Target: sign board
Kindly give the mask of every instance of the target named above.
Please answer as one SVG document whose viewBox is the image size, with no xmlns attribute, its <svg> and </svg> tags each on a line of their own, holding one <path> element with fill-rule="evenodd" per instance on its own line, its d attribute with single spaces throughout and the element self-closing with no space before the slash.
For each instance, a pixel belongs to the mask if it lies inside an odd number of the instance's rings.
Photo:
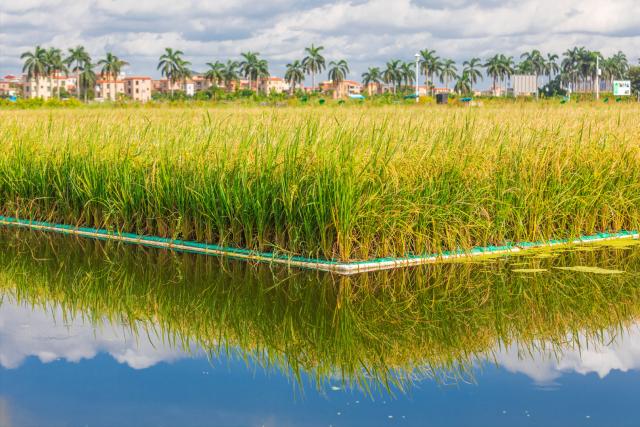
<svg viewBox="0 0 640 427">
<path fill-rule="evenodd" d="M 513 91 L 515 96 L 524 95 L 532 95 L 536 93 L 538 89 L 535 75 L 515 75 L 510 79 L 512 79 Z"/>
<path fill-rule="evenodd" d="M 613 81 L 613 95 L 616 96 L 630 96 L 631 94 L 631 82 L 629 81 Z"/>
</svg>

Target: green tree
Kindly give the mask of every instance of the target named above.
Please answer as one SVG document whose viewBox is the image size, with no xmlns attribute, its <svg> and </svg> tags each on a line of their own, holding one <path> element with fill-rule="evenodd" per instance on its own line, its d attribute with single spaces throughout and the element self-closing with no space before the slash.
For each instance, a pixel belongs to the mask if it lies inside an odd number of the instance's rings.
<svg viewBox="0 0 640 427">
<path fill-rule="evenodd" d="M 362 79 L 363 85 L 367 87 L 368 95 L 372 96 L 371 85 L 376 85 L 376 92 L 379 92 L 380 87 L 379 87 L 382 80 L 382 73 L 378 67 L 370 67 L 366 72 L 362 74 Z"/>
<path fill-rule="evenodd" d="M 397 92 L 397 86 L 401 83 L 402 79 L 402 74 L 400 68 L 401 60 L 391 60 L 386 63 L 386 67 L 382 74 L 383 81 L 388 84 L 392 84 L 393 92 L 395 95 Z"/>
<path fill-rule="evenodd" d="M 94 87 L 96 83 L 97 79 L 96 73 L 93 68 L 94 66 L 89 62 L 85 62 L 82 67 L 78 74 L 77 79 L 77 87 L 82 90 L 83 95 L 85 103 L 88 102 L 88 97 L 89 89 Z"/>
<path fill-rule="evenodd" d="M 440 72 L 439 77 L 442 83 L 443 83 L 448 90 L 449 81 L 456 79 L 457 75 L 457 68 L 454 61 L 450 59 L 443 60 L 442 68 Z"/>
<path fill-rule="evenodd" d="M 336 91 L 337 97 L 342 97 L 342 83 L 350 71 L 346 60 L 343 59 L 338 61 L 330 61 L 329 66 L 328 76 L 334 86 Z"/>
<path fill-rule="evenodd" d="M 459 94 L 467 94 L 472 92 L 472 82 L 467 72 L 463 70 L 463 73 L 458 78 L 454 87 L 454 90 Z"/>
<path fill-rule="evenodd" d="M 249 88 L 253 90 L 253 82 L 256 81 L 256 90 L 259 79 L 268 77 L 269 75 L 267 61 L 259 58 L 259 53 L 250 51 L 241 54 L 243 59 L 239 62 L 239 69 L 243 76 L 249 80 Z"/>
<path fill-rule="evenodd" d="M 536 88 L 539 88 L 539 84 L 538 79 L 540 75 L 545 73 L 545 59 L 539 50 L 535 49 L 530 52 L 525 52 L 519 57 L 529 64 L 529 66 L 535 77 L 536 84 Z"/>
<path fill-rule="evenodd" d="M 415 74 L 415 65 L 410 62 L 402 62 L 400 65 L 400 72 L 402 81 L 404 82 L 405 90 L 414 83 L 416 77 Z"/>
<path fill-rule="evenodd" d="M 36 99 L 41 97 L 40 90 L 40 79 L 47 74 L 46 50 L 39 45 L 35 47 L 33 52 L 28 51 L 21 54 L 20 58 L 25 61 L 24 63 L 22 71 L 27 73 L 27 79 L 29 80 L 34 79 L 36 84 L 35 95 Z"/>
<path fill-rule="evenodd" d="M 630 66 L 627 72 L 627 76 L 631 83 L 632 92 L 636 94 L 640 100 L 640 66 Z"/>
<path fill-rule="evenodd" d="M 83 68 L 84 64 L 91 62 L 91 58 L 87 51 L 85 50 L 84 46 L 79 45 L 74 48 L 69 48 L 68 51 L 69 53 L 65 60 L 66 66 L 72 66 L 71 71 L 74 72 L 80 72 Z"/>
<path fill-rule="evenodd" d="M 213 86 L 217 88 L 220 83 L 224 81 L 224 72 L 225 66 L 221 61 L 216 61 L 212 63 L 210 62 L 206 63 L 208 68 L 205 74 L 205 79 L 212 83 Z"/>
<path fill-rule="evenodd" d="M 467 61 L 463 61 L 463 73 L 461 77 L 458 81 L 459 83 L 466 76 L 465 83 L 467 80 L 470 84 L 469 90 L 466 92 L 471 92 L 473 88 L 473 84 L 477 83 L 477 81 L 482 79 L 482 74 L 479 68 L 482 66 L 480 58 L 475 57 Z"/>
<path fill-rule="evenodd" d="M 161 71 L 161 75 L 167 79 L 170 85 L 170 89 L 172 97 L 174 93 L 174 86 L 177 81 L 184 78 L 185 71 L 185 67 L 191 63 L 182 59 L 184 53 L 180 50 L 174 50 L 171 48 L 165 48 L 165 51 L 159 58 L 157 69 Z"/>
<path fill-rule="evenodd" d="M 62 74 L 68 75 L 68 70 L 62 57 L 62 53 L 60 49 L 51 47 L 45 52 L 46 74 L 48 77 L 50 90 L 52 96 L 60 97 L 60 87 L 59 83 L 56 84 L 57 92 L 54 90 L 53 79 L 58 77 Z"/>
<path fill-rule="evenodd" d="M 238 61 L 228 60 L 224 67 L 222 71 L 223 79 L 225 86 L 228 92 L 230 92 L 232 87 L 233 83 L 239 81 L 239 66 Z"/>
<path fill-rule="evenodd" d="M 310 47 L 305 48 L 306 55 L 303 59 L 302 64 L 307 74 L 311 75 L 312 83 L 312 90 L 316 90 L 315 85 L 315 75 L 323 71 L 326 67 L 325 63 L 325 59 L 320 52 L 325 48 L 322 46 L 317 46 L 317 47 L 312 44 Z"/>
<path fill-rule="evenodd" d="M 105 58 L 98 61 L 97 65 L 102 67 L 100 72 L 102 76 L 106 77 L 109 81 L 115 81 L 123 68 L 129 64 L 129 63 L 119 58 L 111 52 L 107 52 Z"/>
<path fill-rule="evenodd" d="M 295 93 L 296 86 L 301 83 L 304 79 L 305 72 L 301 60 L 294 60 L 293 62 L 286 65 L 286 70 L 284 76 L 285 80 L 290 84 L 290 90 L 291 94 Z"/>
</svg>

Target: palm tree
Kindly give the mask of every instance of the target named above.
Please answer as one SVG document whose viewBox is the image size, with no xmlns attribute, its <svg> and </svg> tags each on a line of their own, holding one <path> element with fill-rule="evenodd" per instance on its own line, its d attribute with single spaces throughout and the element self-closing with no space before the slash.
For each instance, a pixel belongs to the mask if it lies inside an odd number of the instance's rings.
<svg viewBox="0 0 640 427">
<path fill-rule="evenodd" d="M 557 63 L 559 56 L 556 54 L 551 54 L 549 53 L 545 62 L 544 63 L 544 73 L 548 78 L 548 82 L 550 83 L 553 76 L 557 75 L 561 69 Z"/>
<path fill-rule="evenodd" d="M 88 100 L 88 92 L 89 88 L 95 86 L 97 78 L 96 74 L 93 69 L 93 65 L 89 62 L 86 62 L 78 74 L 77 79 L 77 84 L 78 88 L 82 88 L 85 104 Z"/>
<path fill-rule="evenodd" d="M 525 52 L 520 56 L 529 66 L 535 77 L 536 85 L 537 90 L 539 86 L 538 79 L 539 75 L 544 74 L 545 70 L 545 60 L 543 56 L 539 50 L 535 49 L 530 52 Z"/>
<path fill-rule="evenodd" d="M 56 48 L 51 48 L 46 51 L 47 72 L 49 79 L 51 90 L 52 96 L 55 94 L 59 100 L 60 96 L 60 86 L 59 81 L 56 85 L 57 94 L 55 93 L 53 85 L 53 79 L 54 77 L 58 78 L 61 73 L 68 75 L 68 69 L 62 57 L 62 53 L 60 49 Z"/>
<path fill-rule="evenodd" d="M 414 83 L 415 79 L 415 71 L 414 64 L 408 62 L 404 62 L 400 64 L 400 77 L 403 82 L 404 80 L 405 90 Z"/>
<path fill-rule="evenodd" d="M 81 71 L 85 63 L 91 62 L 90 56 L 83 46 L 79 45 L 74 48 L 68 48 L 69 55 L 66 57 L 65 62 L 68 66 L 74 65 L 70 71 L 76 72 Z"/>
<path fill-rule="evenodd" d="M 239 72 L 238 70 L 239 66 L 238 62 L 232 60 L 228 60 L 224 67 L 222 71 L 223 80 L 227 91 L 231 91 L 232 83 L 239 80 Z"/>
<path fill-rule="evenodd" d="M 68 50 L 69 54 L 65 60 L 65 64 L 68 66 L 73 66 L 71 70 L 76 76 L 76 97 L 80 97 L 79 73 L 84 70 L 87 64 L 91 64 L 91 57 L 85 49 L 84 46 L 79 45 L 74 48 L 69 48 Z"/>
<path fill-rule="evenodd" d="M 165 52 L 159 58 L 157 69 L 161 71 L 161 75 L 167 78 L 170 85 L 171 94 L 173 97 L 175 83 L 184 76 L 185 67 L 191 63 L 182 59 L 183 52 L 180 50 L 174 50 L 171 48 L 165 48 Z"/>
<path fill-rule="evenodd" d="M 450 80 L 454 80 L 457 76 L 457 68 L 454 61 L 450 59 L 445 59 L 442 65 L 442 68 L 439 75 L 440 80 L 444 83 L 446 88 L 448 89 L 448 85 Z"/>
<path fill-rule="evenodd" d="M 107 52 L 106 57 L 98 61 L 97 65 L 102 66 L 100 74 L 110 82 L 113 81 L 115 82 L 123 67 L 129 63 L 120 59 L 117 56 L 110 52 Z M 115 99 L 115 94 L 113 98 Z"/>
<path fill-rule="evenodd" d="M 428 80 L 427 85 L 433 88 L 434 82 L 434 75 L 440 74 L 443 68 L 443 62 L 441 62 L 439 57 L 435 55 L 435 50 L 424 49 L 419 52 L 419 58 L 420 70 L 425 76 Z"/>
<path fill-rule="evenodd" d="M 320 52 L 325 48 L 322 46 L 317 46 L 317 47 L 312 44 L 310 47 L 304 48 L 307 55 L 303 59 L 302 64 L 306 73 L 311 75 L 312 81 L 312 90 L 315 90 L 315 74 L 322 72 L 325 68 L 325 59 Z"/>
<path fill-rule="evenodd" d="M 485 61 L 484 67 L 486 68 L 486 72 L 487 76 L 491 77 L 493 81 L 492 90 L 495 92 L 497 85 L 498 78 L 502 75 L 502 60 L 499 54 L 497 54 Z"/>
<path fill-rule="evenodd" d="M 388 84 L 392 84 L 393 89 L 393 93 L 396 94 L 397 90 L 397 86 L 402 78 L 400 68 L 401 60 L 392 60 L 386 63 L 386 68 L 382 74 L 383 81 Z"/>
<path fill-rule="evenodd" d="M 435 50 L 424 49 L 419 52 L 419 67 L 420 71 L 424 76 L 428 78 L 430 73 L 429 68 L 432 63 L 435 56 Z"/>
<path fill-rule="evenodd" d="M 178 63 L 178 72 L 176 77 L 182 80 L 183 86 L 183 90 L 186 92 L 187 79 L 192 77 L 193 71 L 188 67 L 192 64 L 188 61 L 180 59 Z"/>
<path fill-rule="evenodd" d="M 252 82 L 255 81 L 257 86 L 258 80 L 269 76 L 268 65 L 267 61 L 259 58 L 259 53 L 250 51 L 241 54 L 243 59 L 239 62 L 240 71 L 249 81 L 249 88 L 252 89 Z"/>
<path fill-rule="evenodd" d="M 376 85 L 377 90 L 375 91 L 378 92 L 379 90 L 379 86 L 382 80 L 382 73 L 378 67 L 370 67 L 366 72 L 362 74 L 362 79 L 363 85 L 367 87 L 368 93 L 370 97 L 372 95 L 371 84 Z"/>
<path fill-rule="evenodd" d="M 504 54 L 497 54 L 488 59 L 484 65 L 487 75 L 492 78 L 493 82 L 492 88 L 495 93 L 498 81 L 503 82 L 511 77 L 514 71 L 513 66 L 513 58 L 505 56 Z"/>
<path fill-rule="evenodd" d="M 286 70 L 284 76 L 285 80 L 290 83 L 291 90 L 291 94 L 295 93 L 296 85 L 301 83 L 304 79 L 304 68 L 300 60 L 296 60 L 286 65 Z"/>
<path fill-rule="evenodd" d="M 98 61 L 97 65 L 102 66 L 101 70 L 101 74 L 109 79 L 116 80 L 120 73 L 123 67 L 124 67 L 130 64 L 125 61 L 118 58 L 117 56 L 110 52 L 107 52 L 105 58 Z"/>
<path fill-rule="evenodd" d="M 224 81 L 224 73 L 225 65 L 219 61 L 216 61 L 213 63 L 210 62 L 205 64 L 210 68 L 205 72 L 205 79 L 212 83 L 213 87 L 218 87 L 219 83 Z"/>
<path fill-rule="evenodd" d="M 501 64 L 501 71 L 500 78 L 501 82 L 508 81 L 510 80 L 515 71 L 515 64 L 514 60 L 512 56 L 507 57 L 507 56 L 500 54 Z"/>
<path fill-rule="evenodd" d="M 463 62 L 463 73 L 459 82 L 464 76 L 469 81 L 470 87 L 469 92 L 472 91 L 473 86 L 477 81 L 482 79 L 482 75 L 480 71 L 481 63 L 481 59 L 476 57 L 469 60 Z"/>
<path fill-rule="evenodd" d="M 458 79 L 455 84 L 454 89 L 458 94 L 464 94 L 472 92 L 472 82 L 469 75 L 467 71 L 463 71 L 462 75 L 458 77 Z"/>
<path fill-rule="evenodd" d="M 337 97 L 341 97 L 342 93 L 342 87 L 341 83 L 345 80 L 347 75 L 350 71 L 346 60 L 343 59 L 338 61 L 331 61 L 329 64 L 329 68 L 328 77 L 332 82 L 335 88 Z"/>
<path fill-rule="evenodd" d="M 574 91 L 577 85 L 577 82 L 579 75 L 578 71 L 579 57 L 580 52 L 578 46 L 573 48 L 569 49 L 563 53 L 563 59 L 561 63 L 560 67 L 565 79 L 568 81 Z"/>
<path fill-rule="evenodd" d="M 36 99 L 40 97 L 40 78 L 45 75 L 47 70 L 46 57 L 46 50 L 38 45 L 35 48 L 33 52 L 28 51 L 21 54 L 20 59 L 25 60 L 22 71 L 27 73 L 28 80 L 34 79 L 36 83 L 35 94 Z"/>
</svg>

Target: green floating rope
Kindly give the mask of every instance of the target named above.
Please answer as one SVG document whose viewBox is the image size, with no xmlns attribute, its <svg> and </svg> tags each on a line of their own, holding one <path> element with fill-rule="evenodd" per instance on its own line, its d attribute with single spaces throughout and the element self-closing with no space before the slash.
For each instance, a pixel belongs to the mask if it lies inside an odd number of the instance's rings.
<svg viewBox="0 0 640 427">
<path fill-rule="evenodd" d="M 622 231 L 614 233 L 600 233 L 581 237 L 577 239 L 556 239 L 545 242 L 523 242 L 497 246 L 476 247 L 466 251 L 461 249 L 428 255 L 412 255 L 395 258 L 378 258 L 365 261 L 344 262 L 295 256 L 208 244 L 204 243 L 114 231 L 23 219 L 0 216 L 0 225 L 13 226 L 73 235 L 101 240 L 111 240 L 190 253 L 225 256 L 230 258 L 271 263 L 348 275 L 370 271 L 388 269 L 430 263 L 438 261 L 492 255 L 515 253 L 536 248 L 572 244 L 580 244 L 617 239 L 640 238 L 638 231 Z"/>
</svg>

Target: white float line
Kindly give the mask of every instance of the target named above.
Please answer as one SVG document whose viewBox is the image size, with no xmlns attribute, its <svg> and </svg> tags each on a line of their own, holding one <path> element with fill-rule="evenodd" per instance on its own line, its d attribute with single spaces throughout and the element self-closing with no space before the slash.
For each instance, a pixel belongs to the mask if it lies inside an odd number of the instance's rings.
<svg viewBox="0 0 640 427">
<path fill-rule="evenodd" d="M 602 235 L 587 236 L 571 241 L 555 241 L 543 243 L 524 244 L 498 248 L 477 248 L 467 252 L 445 253 L 437 255 L 419 256 L 352 262 L 344 262 L 317 260 L 309 259 L 227 248 L 191 242 L 157 240 L 144 236 L 90 229 L 33 221 L 28 221 L 0 216 L 0 224 L 8 226 L 14 226 L 38 230 L 61 233 L 102 240 L 110 240 L 180 251 L 227 257 L 246 260 L 273 263 L 289 266 L 336 273 L 344 275 L 349 275 L 380 270 L 385 270 L 452 260 L 469 259 L 488 256 L 514 254 L 533 249 L 549 247 L 584 244 L 612 240 L 640 238 L 640 234 L 627 232 Z"/>
</svg>

